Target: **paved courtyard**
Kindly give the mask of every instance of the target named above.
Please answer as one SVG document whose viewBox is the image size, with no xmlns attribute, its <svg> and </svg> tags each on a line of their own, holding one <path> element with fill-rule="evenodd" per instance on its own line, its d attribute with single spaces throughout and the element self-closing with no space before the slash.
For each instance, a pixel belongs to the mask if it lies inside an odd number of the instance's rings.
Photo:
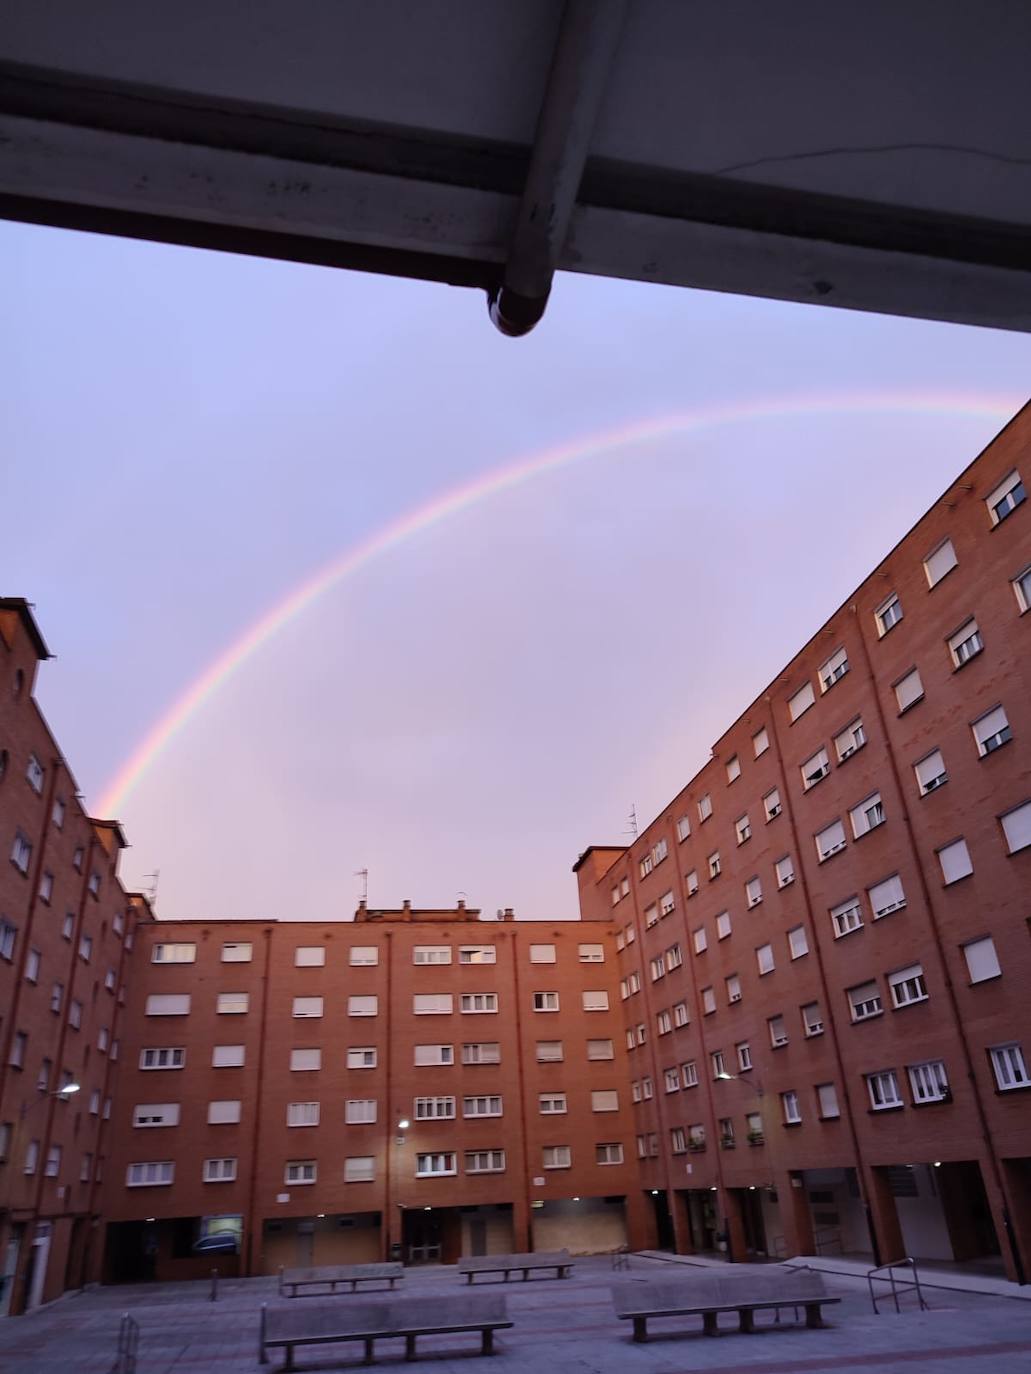
<svg viewBox="0 0 1031 1374">
<path fill-rule="evenodd" d="M 492 1288 L 506 1293 L 513 1329 L 499 1333 L 495 1357 L 482 1358 L 475 1335 L 420 1339 L 418 1368 L 428 1374 L 625 1374 L 685 1374 L 692 1370 L 718 1370 L 723 1374 L 819 1374 L 823 1371 L 878 1374 L 1031 1374 L 1031 1303 L 1002 1296 L 932 1289 L 926 1294 L 933 1310 L 873 1315 L 863 1281 L 842 1275 L 826 1275 L 827 1287 L 843 1301 L 827 1310 L 828 1328 L 811 1332 L 787 1320 L 776 1328 L 768 1314 L 758 1316 L 759 1335 L 739 1335 L 734 1318 L 726 1318 L 720 1338 L 703 1337 L 698 1319 L 671 1320 L 656 1327 L 659 1334 L 645 1345 L 631 1344 L 629 1325 L 614 1318 L 609 1290 L 612 1284 L 673 1277 L 674 1265 L 634 1255 L 629 1272 L 613 1273 L 608 1258 L 578 1259 L 573 1278 L 562 1282 L 537 1279 Z M 258 1310 L 262 1301 L 278 1302 L 274 1279 L 224 1281 L 217 1302 L 209 1302 L 207 1284 L 174 1284 L 105 1288 L 61 1300 L 27 1317 L 0 1321 L 0 1369 L 5 1374 L 110 1374 L 120 1314 L 129 1309 L 141 1326 L 138 1374 L 259 1374 L 257 1351 Z M 452 1267 L 407 1270 L 403 1291 L 416 1297 L 470 1292 Z M 348 1369 L 361 1365 L 360 1344 L 299 1350 L 298 1370 Z M 403 1355 L 403 1342 L 377 1343 L 377 1365 L 396 1368 Z M 278 1352 L 267 1372 L 278 1368 Z"/>
</svg>

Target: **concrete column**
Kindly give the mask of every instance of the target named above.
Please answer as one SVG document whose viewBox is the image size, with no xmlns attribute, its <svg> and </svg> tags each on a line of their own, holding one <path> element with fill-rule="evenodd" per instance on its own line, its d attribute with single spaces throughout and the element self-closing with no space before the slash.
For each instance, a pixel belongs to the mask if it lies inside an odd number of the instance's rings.
<svg viewBox="0 0 1031 1374">
<path fill-rule="evenodd" d="M 881 1168 L 875 1166 L 864 1168 L 864 1179 L 868 1208 L 868 1219 L 871 1230 L 871 1239 L 879 1265 L 905 1258 L 905 1248 L 895 1200 L 890 1188 L 887 1173 Z"/>
<path fill-rule="evenodd" d="M 747 1258 L 747 1242 L 742 1213 L 740 1196 L 737 1189 L 721 1188 L 718 1195 L 721 1221 L 721 1230 L 725 1231 L 727 1239 L 727 1258 L 732 1262 L 744 1262 Z"/>
<path fill-rule="evenodd" d="M 668 1196 L 673 1227 L 675 1252 L 679 1254 L 694 1254 L 695 1248 L 691 1231 L 686 1190 L 674 1190 Z"/>
<path fill-rule="evenodd" d="M 626 1197 L 626 1224 L 628 1243 L 631 1250 L 654 1249 L 658 1244 L 657 1228 L 651 1196 L 639 1191 L 631 1191 Z"/>
<path fill-rule="evenodd" d="M 803 1174 L 797 1171 L 789 1171 L 775 1176 L 779 1212 L 787 1255 L 815 1255 L 815 1242 L 813 1221 Z"/>
<path fill-rule="evenodd" d="M 381 1226 L 383 1255 L 384 1260 L 390 1260 L 392 1245 L 402 1243 L 403 1209 L 393 1202 L 385 1215 Z"/>
<path fill-rule="evenodd" d="M 1018 1283 L 1031 1283 L 1031 1167 L 1027 1160 L 1002 1161 L 1002 1176 L 1005 1193 L 999 1189 L 990 1170 L 982 1166 L 981 1172 L 986 1194 L 1008 1279 Z"/>
<path fill-rule="evenodd" d="M 532 1249 L 531 1213 L 528 1207 L 525 1195 L 521 1192 L 513 1201 L 512 1223 L 513 1241 L 513 1253 L 530 1253 Z"/>
</svg>

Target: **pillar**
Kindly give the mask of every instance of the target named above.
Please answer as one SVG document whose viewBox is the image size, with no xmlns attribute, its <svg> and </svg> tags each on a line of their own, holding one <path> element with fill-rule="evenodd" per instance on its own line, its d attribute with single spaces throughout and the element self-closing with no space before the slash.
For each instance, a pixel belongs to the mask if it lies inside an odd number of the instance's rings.
<svg viewBox="0 0 1031 1374">
<path fill-rule="evenodd" d="M 726 1236 L 726 1256 L 729 1262 L 744 1262 L 747 1258 L 747 1242 L 741 1205 L 739 1189 L 720 1188 L 718 1196 L 720 1205 L 721 1230 Z"/>
<path fill-rule="evenodd" d="M 668 1199 L 673 1226 L 675 1254 L 694 1254 L 695 1250 L 690 1223 L 687 1192 L 675 1189 L 668 1194 Z"/>
<path fill-rule="evenodd" d="M 813 1221 L 803 1174 L 799 1171 L 789 1171 L 775 1176 L 779 1212 L 787 1256 L 816 1254 Z"/>
<path fill-rule="evenodd" d="M 625 1205 L 628 1246 L 632 1250 L 656 1249 L 658 1239 L 656 1222 L 650 1194 L 632 1190 L 627 1196 Z"/>
<path fill-rule="evenodd" d="M 891 1191 L 887 1174 L 882 1168 L 874 1166 L 864 1169 L 864 1180 L 867 1205 L 867 1216 L 876 1263 L 883 1264 L 905 1258 L 905 1247 L 894 1196 Z"/>
</svg>

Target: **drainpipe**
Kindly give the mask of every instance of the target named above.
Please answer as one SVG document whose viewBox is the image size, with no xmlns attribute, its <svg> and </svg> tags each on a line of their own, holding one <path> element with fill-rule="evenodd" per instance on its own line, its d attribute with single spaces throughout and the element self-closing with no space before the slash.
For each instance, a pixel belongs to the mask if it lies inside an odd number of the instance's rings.
<svg viewBox="0 0 1031 1374">
<path fill-rule="evenodd" d="M 596 120 L 622 30 L 627 0 L 566 0 L 537 125 L 529 166 L 502 279 L 487 292 L 490 317 L 501 333 L 514 338 L 529 333 L 544 314 L 558 260 L 565 243 Z"/>
</svg>

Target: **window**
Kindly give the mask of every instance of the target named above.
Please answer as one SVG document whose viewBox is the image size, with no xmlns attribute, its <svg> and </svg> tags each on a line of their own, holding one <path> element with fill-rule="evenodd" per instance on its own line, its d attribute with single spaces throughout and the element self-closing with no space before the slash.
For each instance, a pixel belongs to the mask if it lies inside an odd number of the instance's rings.
<svg viewBox="0 0 1031 1374">
<path fill-rule="evenodd" d="M 778 888 L 783 888 L 789 885 L 793 882 L 795 877 L 792 858 L 789 856 L 785 856 L 776 862 L 775 866 Z"/>
<path fill-rule="evenodd" d="M 116 970 L 112 967 L 108 967 L 105 973 L 104 984 L 106 990 L 110 992 L 114 992 L 117 979 Z"/>
<path fill-rule="evenodd" d="M 453 998 L 451 994 L 415 994 L 413 998 L 413 1014 L 418 1015 L 434 1015 L 451 1014 L 453 1010 Z"/>
<path fill-rule="evenodd" d="M 464 1155 L 464 1165 L 466 1173 L 484 1173 L 505 1171 L 505 1153 L 502 1149 L 490 1150 L 467 1151 Z"/>
<path fill-rule="evenodd" d="M 45 776 L 45 769 L 34 754 L 30 754 L 26 771 L 26 780 L 36 793 L 42 793 Z"/>
<path fill-rule="evenodd" d="M 966 961 L 971 984 L 994 979 L 1002 974 L 992 937 L 984 937 L 960 946 Z"/>
<path fill-rule="evenodd" d="M 863 927 L 861 907 L 858 897 L 851 897 L 830 910 L 835 938 L 840 938 Z"/>
<path fill-rule="evenodd" d="M 289 1067 L 291 1071 L 315 1071 L 321 1069 L 321 1048 L 295 1048 L 290 1051 Z"/>
<path fill-rule="evenodd" d="M 221 957 L 221 962 L 251 962 L 253 954 L 253 948 L 251 942 L 226 942 L 222 944 Z M 235 1176 L 235 1161 L 232 1161 L 234 1165 L 234 1178 Z"/>
<path fill-rule="evenodd" d="M 599 990 L 597 991 L 583 991 L 582 996 L 582 1007 L 585 1012 L 603 1012 L 609 1010 L 608 991 Z"/>
<path fill-rule="evenodd" d="M 668 948 L 665 953 L 667 971 L 671 971 L 681 966 L 683 962 L 683 957 L 680 945 L 678 941 Z"/>
<path fill-rule="evenodd" d="M 800 1123 L 802 1119 L 800 1111 L 797 1092 L 790 1090 L 780 1093 L 784 1123 L 790 1125 Z"/>
<path fill-rule="evenodd" d="M 83 867 L 85 852 L 81 845 L 74 850 L 72 862 L 74 870 L 81 873 Z"/>
<path fill-rule="evenodd" d="M 702 989 L 701 994 L 703 1014 L 708 1015 L 716 1012 L 716 999 L 714 989 L 710 986 Z"/>
<path fill-rule="evenodd" d="M 1031 609 L 1031 565 L 1013 580 L 1013 585 L 1019 608 L 1022 613 Z"/>
<path fill-rule="evenodd" d="M 708 857 L 708 867 L 710 880 L 714 879 L 720 875 L 721 869 L 720 853 L 716 851 Z"/>
<path fill-rule="evenodd" d="M 681 1065 L 681 1073 L 683 1085 L 685 1089 L 699 1085 L 698 1082 L 697 1066 L 695 1061 L 689 1061 Z"/>
<path fill-rule="evenodd" d="M 720 1139 L 722 1148 L 728 1149 L 735 1148 L 735 1137 L 733 1121 L 731 1118 L 723 1118 L 718 1121 Z"/>
<path fill-rule="evenodd" d="M 571 1150 L 567 1145 L 543 1147 L 542 1161 L 544 1169 L 565 1168 L 571 1167 Z"/>
<path fill-rule="evenodd" d="M 922 967 L 919 963 L 888 975 L 888 981 L 894 1006 L 899 1008 L 928 998 Z"/>
<path fill-rule="evenodd" d="M 621 898 L 625 897 L 629 895 L 630 888 L 629 877 L 622 877 L 620 884 L 620 890 Z"/>
<path fill-rule="evenodd" d="M 40 1068 L 37 1077 L 36 1087 L 38 1092 L 46 1093 L 49 1089 L 51 1080 L 53 1064 L 49 1058 L 44 1058 L 41 1062 Z"/>
<path fill-rule="evenodd" d="M 27 1033 L 17 1030 L 13 1036 L 9 1059 L 11 1067 L 23 1068 L 24 1060 L 28 1042 Z"/>
<path fill-rule="evenodd" d="M 893 593 L 873 611 L 879 637 L 883 637 L 896 624 L 903 618 L 903 612 L 900 600 L 897 593 Z"/>
<path fill-rule="evenodd" d="M 191 1002 L 191 994 L 152 994 L 147 997 L 145 1005 L 145 1014 L 149 1016 L 172 1015 L 184 1015 L 189 1013 Z"/>
<path fill-rule="evenodd" d="M 498 997 L 496 993 L 474 993 L 470 994 L 462 994 L 460 998 L 460 1011 L 465 1014 L 478 1013 L 496 1013 L 498 1009 Z"/>
<path fill-rule="evenodd" d="M 39 1140 L 33 1139 L 28 1142 L 26 1150 L 23 1172 L 27 1175 L 34 1175 L 38 1166 L 39 1152 Z"/>
<path fill-rule="evenodd" d="M 647 1030 L 644 1024 L 642 1023 L 636 1026 L 635 1030 L 636 1042 L 637 1046 L 643 1046 L 647 1040 Z"/>
<path fill-rule="evenodd" d="M 375 1158 L 369 1154 L 353 1154 L 344 1160 L 344 1183 L 372 1183 L 375 1178 Z"/>
<path fill-rule="evenodd" d="M 363 946 L 352 946 L 349 952 L 349 963 L 351 967 L 364 966 L 376 966 L 378 962 L 378 949 L 374 946 L 369 947 Z"/>
<path fill-rule="evenodd" d="M 996 525 L 1009 516 L 1025 499 L 1025 489 L 1019 472 L 1014 470 L 990 493 L 986 500 L 992 526 Z"/>
<path fill-rule="evenodd" d="M 665 917 L 671 914 L 675 908 L 675 899 L 672 891 L 667 891 L 660 899 L 660 916 Z"/>
<path fill-rule="evenodd" d="M 292 1004 L 292 1015 L 296 1018 L 322 1018 L 324 999 L 320 996 L 307 996 L 305 997 L 294 997 Z M 238 1010 L 238 1008 L 225 1008 L 220 1005 L 218 1011 L 229 1010 Z"/>
<path fill-rule="evenodd" d="M 347 1014 L 352 1017 L 376 1016 L 378 1012 L 378 999 L 376 995 L 369 996 L 365 995 L 359 996 L 352 995 L 348 997 L 347 1006 Z"/>
<path fill-rule="evenodd" d="M 900 714 L 922 699 L 924 695 L 924 691 L 921 678 L 918 670 L 913 668 L 893 686 Z"/>
<path fill-rule="evenodd" d="M 555 992 L 541 992 L 532 993 L 534 1011 L 541 1012 L 559 1012 L 559 994 Z"/>
<path fill-rule="evenodd" d="M 812 1037 L 822 1034 L 824 1030 L 824 1025 L 821 1011 L 818 1002 L 802 1005 L 801 1013 L 805 1037 Z"/>
<path fill-rule="evenodd" d="M 101 884 L 101 877 L 98 871 L 94 871 L 90 874 L 87 885 L 88 890 L 93 897 L 98 897 Z"/>
<path fill-rule="evenodd" d="M 375 1047 L 353 1047 L 347 1050 L 346 1063 L 347 1069 L 370 1069 L 377 1067 L 377 1051 Z"/>
<path fill-rule="evenodd" d="M 81 1160 L 79 1182 L 87 1183 L 91 1181 L 93 1170 L 93 1153 L 84 1153 Z"/>
<path fill-rule="evenodd" d="M 413 950 L 413 964 L 418 965 L 450 965 L 452 961 L 452 951 L 450 946 L 415 946 Z"/>
<path fill-rule="evenodd" d="M 22 833 L 18 832 L 15 838 L 11 854 L 11 861 L 18 870 L 24 874 L 28 873 L 32 852 L 32 845 Z"/>
<path fill-rule="evenodd" d="M 85 962 L 89 962 L 92 955 L 93 941 L 90 935 L 84 934 L 80 936 L 79 949 L 79 956 Z"/>
<path fill-rule="evenodd" d="M 949 779 L 941 751 L 936 749 L 915 765 L 914 769 L 918 784 L 919 795 L 923 796 L 943 785 Z"/>
<path fill-rule="evenodd" d="M 898 1080 L 893 1069 L 865 1075 L 872 1110 L 884 1110 L 904 1105 L 899 1092 Z"/>
<path fill-rule="evenodd" d="M 756 958 L 759 974 L 764 975 L 774 970 L 775 963 L 772 945 L 765 944 L 756 948 Z"/>
<path fill-rule="evenodd" d="M 689 1016 L 687 1004 L 684 1002 L 679 1002 L 673 1005 L 673 1016 L 674 1026 L 678 1028 L 685 1026 L 689 1023 Z"/>
<path fill-rule="evenodd" d="M 838 761 L 842 762 L 851 756 L 866 743 L 865 732 L 861 718 L 858 717 L 835 736 L 833 741 Z"/>
<path fill-rule="evenodd" d="M 883 803 L 879 794 L 875 793 L 850 810 L 849 814 L 853 835 L 857 839 L 884 822 L 886 818 Z"/>
<path fill-rule="evenodd" d="M 938 850 L 937 854 L 945 884 L 948 885 L 959 880 L 973 872 L 973 866 L 965 840 L 961 838 Z"/>
<path fill-rule="evenodd" d="M 242 1103 L 238 1100 L 219 1100 L 209 1102 L 207 1118 L 209 1124 L 237 1124 L 241 1119 Z"/>
<path fill-rule="evenodd" d="M 747 1071 L 753 1068 L 749 1043 L 745 1042 L 741 1042 L 735 1046 L 738 1067 L 739 1071 Z"/>
<path fill-rule="evenodd" d="M 13 958 L 16 945 L 17 927 L 5 920 L 0 920 L 0 957 L 10 962 Z"/>
<path fill-rule="evenodd" d="M 320 1115 L 320 1104 L 316 1102 L 287 1103 L 287 1127 L 313 1127 L 319 1125 Z M 238 1116 L 232 1119 L 239 1120 Z"/>
<path fill-rule="evenodd" d="M 1006 840 L 1009 853 L 1015 853 L 1031 844 L 1031 800 L 1014 808 L 1000 818 Z"/>
<path fill-rule="evenodd" d="M 704 927 L 700 926 L 693 931 L 693 944 L 696 955 L 705 951 L 707 947 L 707 934 Z"/>
<path fill-rule="evenodd" d="M 51 817 L 53 825 L 58 829 L 62 829 L 66 812 L 66 803 L 64 799 L 60 797 L 56 797 L 53 804 Z"/>
<path fill-rule="evenodd" d="M 667 857 L 668 851 L 668 841 L 663 837 L 656 842 L 652 849 L 652 854 L 655 864 L 662 862 Z"/>
<path fill-rule="evenodd" d="M 825 693 L 849 671 L 849 663 L 846 650 L 843 646 L 837 650 L 820 668 L 818 673 L 821 687 L 821 692 Z"/>
<path fill-rule="evenodd" d="M 479 1042 L 477 1043 L 465 1043 L 462 1047 L 462 1064 L 495 1064 L 500 1063 L 500 1042 Z"/>
<path fill-rule="evenodd" d="M 561 1062 L 564 1057 L 562 1041 L 537 1041 L 536 1046 L 536 1057 L 538 1062 Z"/>
<path fill-rule="evenodd" d="M 40 900 L 45 904 L 49 905 L 52 897 L 54 880 L 52 872 L 44 871 L 41 875 L 38 895 Z"/>
<path fill-rule="evenodd" d="M 649 929 L 658 923 L 659 917 L 658 903 L 652 903 L 644 912 L 646 930 Z"/>
<path fill-rule="evenodd" d="M 611 889 L 610 897 L 612 906 L 616 906 L 620 900 L 620 894 L 618 884 Z"/>
<path fill-rule="evenodd" d="M 230 1067 L 242 1067 L 245 1062 L 245 1045 L 214 1045 L 212 1051 L 212 1066 L 217 1068 Z"/>
<path fill-rule="evenodd" d="M 800 925 L 789 930 L 787 934 L 790 956 L 792 960 L 802 957 L 809 952 L 806 932 L 804 926 Z"/>
<path fill-rule="evenodd" d="M 733 1004 L 741 1001 L 742 993 L 740 979 L 737 974 L 733 974 L 726 977 L 725 982 L 728 1004 Z"/>
<path fill-rule="evenodd" d="M 88 1110 L 90 1114 L 95 1116 L 99 1114 L 100 1108 L 100 1102 L 101 1096 L 100 1091 L 95 1089 L 90 1094 Z"/>
<path fill-rule="evenodd" d="M 237 1176 L 237 1159 L 232 1157 L 206 1159 L 203 1161 L 202 1178 L 204 1182 L 213 1182 L 234 1181 Z"/>
<path fill-rule="evenodd" d="M 680 1083 L 679 1070 L 675 1067 L 664 1069 L 664 1086 L 667 1094 L 680 1091 Z"/>
<path fill-rule="evenodd" d="M 868 889 L 868 896 L 875 918 L 880 918 L 906 906 L 906 898 L 900 876 L 895 874 Z"/>
<path fill-rule="evenodd" d="M 74 932 L 75 922 L 75 914 L 70 912 L 65 915 L 63 920 L 61 934 L 65 940 L 70 941 Z"/>
<path fill-rule="evenodd" d="M 195 962 L 196 956 L 196 943 L 182 942 L 184 943 L 156 943 L 152 949 L 151 962 L 156 964 L 189 963 Z"/>
<path fill-rule="evenodd" d="M 494 964 L 496 960 L 496 950 L 494 946 L 471 945 L 459 947 L 459 965 L 473 965 Z"/>
<path fill-rule="evenodd" d="M 128 1165 L 126 1176 L 126 1186 L 133 1187 L 167 1185 L 172 1184 L 174 1177 L 174 1163 L 170 1161 L 134 1163 Z"/>
<path fill-rule="evenodd" d="M 769 740 L 767 731 L 765 727 L 761 727 L 752 737 L 753 752 L 755 758 L 759 758 L 769 747 Z"/>
<path fill-rule="evenodd" d="M 596 1165 L 615 1165 L 622 1164 L 624 1160 L 623 1145 L 617 1142 L 601 1143 L 595 1145 L 596 1159 Z"/>
<path fill-rule="evenodd" d="M 181 1047 L 154 1047 L 141 1050 L 139 1060 L 139 1069 L 146 1070 L 181 1069 L 185 1063 L 185 1049 Z"/>
<path fill-rule="evenodd" d="M 687 1150 L 687 1136 L 684 1128 L 681 1127 L 671 1128 L 670 1136 L 671 1142 L 671 1149 L 673 1154 L 684 1154 Z"/>
<path fill-rule="evenodd" d="M 135 1106 L 133 1114 L 133 1127 L 164 1127 L 175 1126 L 179 1124 L 180 1111 L 179 1104 L 172 1103 L 162 1104 L 144 1104 Z"/>
<path fill-rule="evenodd" d="M 295 948 L 294 957 L 294 966 L 299 967 L 321 967 L 325 965 L 326 952 L 324 946 L 301 946 Z"/>
<path fill-rule="evenodd" d="M 872 1018 L 881 1014 L 883 1010 L 879 989 L 876 981 L 870 981 L 848 990 L 847 994 L 853 1022 Z"/>
<path fill-rule="evenodd" d="M 315 1161 L 290 1161 L 286 1164 L 284 1177 L 286 1184 L 299 1185 L 315 1184 L 317 1177 L 317 1165 Z"/>
<path fill-rule="evenodd" d="M 705 794 L 699 800 L 697 804 L 697 808 L 700 821 L 704 822 L 711 817 L 713 809 L 710 794 Z"/>
<path fill-rule="evenodd" d="M 751 827 L 748 815 L 744 813 L 735 823 L 735 832 L 738 845 L 742 844 L 751 838 Z"/>
<path fill-rule="evenodd" d="M 650 852 L 644 855 L 639 863 L 639 874 L 642 879 L 649 875 L 652 871 L 654 867 L 654 860 Z"/>
<path fill-rule="evenodd" d="M 815 703 L 815 694 L 812 683 L 808 682 L 788 699 L 788 711 L 791 722 L 795 721 Z"/>
<path fill-rule="evenodd" d="M 456 1114 L 456 1100 L 454 1096 L 428 1096 L 426 1097 L 416 1097 L 414 1101 L 414 1114 L 416 1120 L 453 1119 Z"/>
<path fill-rule="evenodd" d="M 819 1117 L 823 1120 L 837 1119 L 840 1115 L 840 1110 L 834 1084 L 829 1083 L 816 1085 L 816 1089 Z"/>
<path fill-rule="evenodd" d="M 591 1094 L 591 1108 L 593 1112 L 603 1112 L 618 1111 L 619 1107 L 617 1090 L 593 1090 Z"/>
<path fill-rule="evenodd" d="M 651 1076 L 644 1076 L 641 1081 L 641 1088 L 643 1099 L 648 1100 L 652 1099 L 653 1095 L 653 1084 Z"/>
<path fill-rule="evenodd" d="M 748 909 L 752 909 L 762 901 L 762 885 L 759 876 L 754 876 L 745 883 L 745 888 L 746 902 Z M 728 919 L 728 935 L 729 933 L 729 917 Z"/>
<path fill-rule="evenodd" d="M 924 568 L 929 588 L 933 588 L 958 562 L 951 540 L 947 539 L 924 560 Z"/>
<path fill-rule="evenodd" d="M 741 776 L 741 766 L 738 758 L 735 754 L 726 764 L 727 782 L 731 783 L 736 780 Z"/>
<path fill-rule="evenodd" d="M 993 752 L 1011 739 L 1012 734 L 1004 708 L 998 706 L 981 717 L 972 724 L 973 733 L 978 747 L 979 755 L 983 757 Z"/>
<path fill-rule="evenodd" d="M 768 1019 L 767 1023 L 772 1047 L 777 1048 L 787 1044 L 789 1039 L 783 1015 L 777 1015 Z"/>
<path fill-rule="evenodd" d="M 580 963 L 600 963 L 604 962 L 604 948 L 603 944 L 584 943 L 578 944 L 578 958 Z"/>
<path fill-rule="evenodd" d="M 938 1060 L 907 1066 L 907 1073 L 914 1103 L 941 1101 L 947 1097 L 950 1092 L 944 1063 Z"/>
<path fill-rule="evenodd" d="M 763 802 L 764 812 L 767 823 L 781 814 L 782 804 L 778 788 L 774 788 L 763 796 Z"/>
<path fill-rule="evenodd" d="M 567 1110 L 567 1101 L 565 1093 L 548 1093 L 539 1095 L 539 1108 L 540 1114 L 564 1114 Z"/>
<path fill-rule="evenodd" d="M 60 1013 L 62 1005 L 64 988 L 62 983 L 56 982 L 52 985 L 50 1004 L 50 1010 L 56 1013 Z M 148 1007 L 147 1014 L 153 1014 Z"/>
<path fill-rule="evenodd" d="M 1031 1076 L 1028 1071 L 1021 1045 L 1016 1042 L 990 1048 L 989 1053 L 998 1089 L 1004 1091 L 1031 1086 Z"/>
<path fill-rule="evenodd" d="M 614 1056 L 614 1047 L 611 1039 L 587 1039 L 587 1060 L 592 1061 L 612 1060 Z"/>
<path fill-rule="evenodd" d="M 841 820 L 837 820 L 815 835 L 815 840 L 819 861 L 823 862 L 834 854 L 844 849 L 846 842 L 844 828 Z"/>
<path fill-rule="evenodd" d="M 982 651 L 984 646 L 982 637 L 975 619 L 971 618 L 948 638 L 947 642 L 955 668 L 959 668 Z"/>
<path fill-rule="evenodd" d="M 417 1044 L 414 1048 L 414 1066 L 450 1065 L 454 1063 L 454 1052 L 452 1044 Z"/>
<path fill-rule="evenodd" d="M 685 813 L 676 821 L 676 830 L 678 841 L 682 842 L 690 836 L 691 830 L 689 816 Z"/>
</svg>

